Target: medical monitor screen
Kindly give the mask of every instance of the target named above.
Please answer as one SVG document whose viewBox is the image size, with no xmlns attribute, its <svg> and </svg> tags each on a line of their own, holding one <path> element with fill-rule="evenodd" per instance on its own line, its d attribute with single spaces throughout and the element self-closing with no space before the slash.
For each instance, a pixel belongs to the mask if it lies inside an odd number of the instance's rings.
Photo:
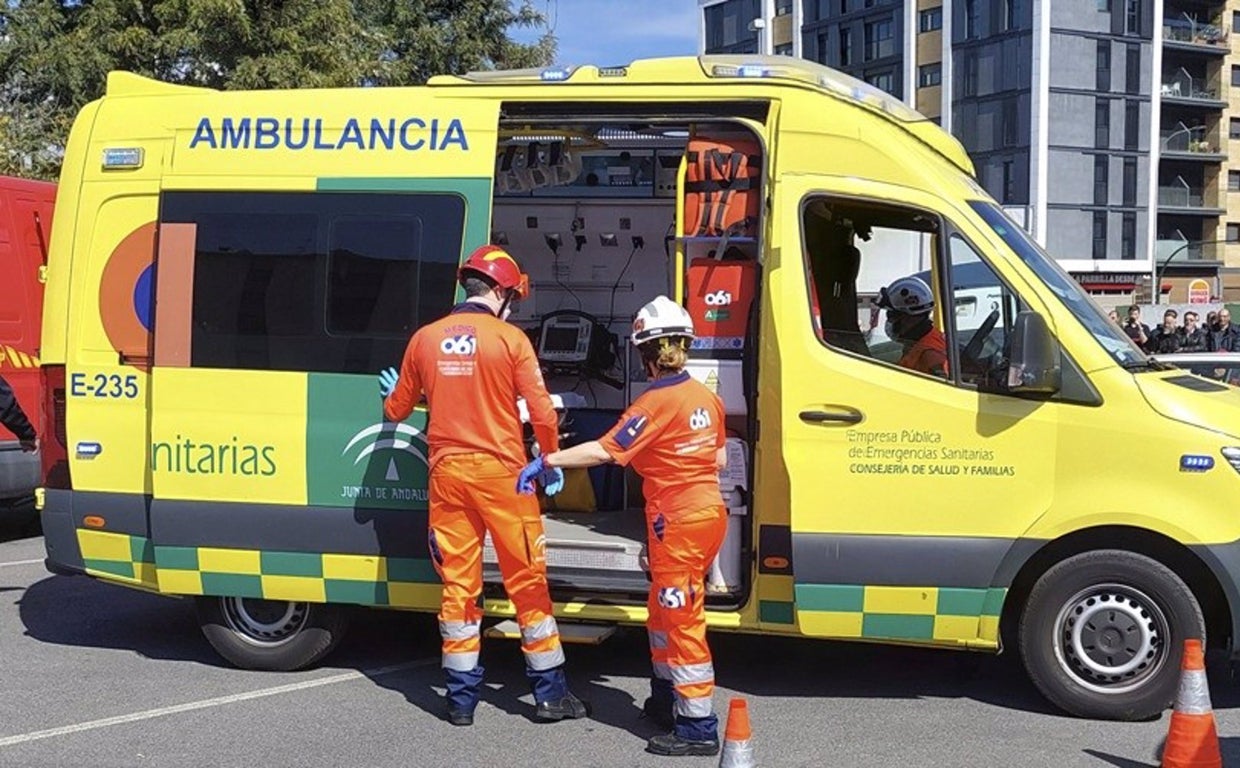
<svg viewBox="0 0 1240 768">
<path fill-rule="evenodd" d="M 567 327 L 548 326 L 545 330 L 542 347 L 544 352 L 568 352 L 576 349 L 579 330 L 577 326 Z"/>
</svg>

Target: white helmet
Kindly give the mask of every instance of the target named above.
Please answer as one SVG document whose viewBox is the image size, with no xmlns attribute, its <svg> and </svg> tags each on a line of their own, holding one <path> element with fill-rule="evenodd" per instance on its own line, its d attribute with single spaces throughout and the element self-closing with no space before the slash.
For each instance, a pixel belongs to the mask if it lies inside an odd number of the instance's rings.
<svg viewBox="0 0 1240 768">
<path fill-rule="evenodd" d="M 888 286 L 881 289 L 878 303 L 878 307 L 910 314 L 929 314 L 933 309 L 935 304 L 933 294 L 927 283 L 918 277 L 910 276 L 897 279 Z"/>
<path fill-rule="evenodd" d="M 631 340 L 635 346 L 655 339 L 671 336 L 683 336 L 693 340 L 694 332 L 692 318 L 686 309 L 665 296 L 660 295 L 642 307 L 638 312 L 633 322 Z"/>
</svg>

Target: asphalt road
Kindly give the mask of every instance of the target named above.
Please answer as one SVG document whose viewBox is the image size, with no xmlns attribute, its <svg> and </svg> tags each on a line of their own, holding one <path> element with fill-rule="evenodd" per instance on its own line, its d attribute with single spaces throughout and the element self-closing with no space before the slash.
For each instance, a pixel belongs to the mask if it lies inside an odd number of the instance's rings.
<svg viewBox="0 0 1240 768">
<path fill-rule="evenodd" d="M 439 719 L 438 636 L 431 617 L 364 610 L 344 644 L 318 669 L 297 673 L 262 673 L 234 670 L 218 658 L 198 631 L 191 604 L 85 579 L 52 576 L 42 568 L 42 539 L 25 537 L 0 545 L 0 766 L 390 766 L 404 768 L 513 766 L 716 766 L 714 758 L 659 758 L 643 753 L 644 740 L 656 731 L 636 715 L 646 691 L 646 641 L 639 631 L 623 631 L 599 647 L 569 647 L 570 674 L 576 691 L 594 705 L 593 719 L 547 725 L 530 721 L 532 705 L 515 643 L 489 640 L 483 653 L 489 686 L 473 729 L 453 728 Z M 744 696 L 750 704 L 758 766 L 1016 766 L 1156 767 L 1169 716 L 1143 723 L 1101 723 L 1070 718 L 1054 712 L 1037 694 L 1013 658 L 926 650 L 712 634 L 718 681 L 716 707 L 725 711 L 729 696 Z M 1226 764 L 1240 766 L 1240 684 L 1225 665 L 1211 669 L 1211 689 Z"/>
</svg>

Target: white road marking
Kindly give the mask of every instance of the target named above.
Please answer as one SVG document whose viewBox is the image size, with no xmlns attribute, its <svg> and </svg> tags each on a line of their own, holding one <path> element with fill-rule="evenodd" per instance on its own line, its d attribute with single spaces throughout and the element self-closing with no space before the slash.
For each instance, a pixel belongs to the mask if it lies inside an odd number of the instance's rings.
<svg viewBox="0 0 1240 768">
<path fill-rule="evenodd" d="M 30 559 L 32 560 L 12 561 L 13 562 L 0 563 L 0 568 L 4 567 L 40 564 L 44 563 L 44 559 Z"/>
<path fill-rule="evenodd" d="M 154 709 L 55 728 L 0 738 L 0 747 L 4 747 L 150 719 L 180 713 L 215 707 L 360 679 L 366 677 L 373 677 L 440 663 L 440 659 L 436 657 L 369 670 L 354 671 L 306 681 Z"/>
</svg>

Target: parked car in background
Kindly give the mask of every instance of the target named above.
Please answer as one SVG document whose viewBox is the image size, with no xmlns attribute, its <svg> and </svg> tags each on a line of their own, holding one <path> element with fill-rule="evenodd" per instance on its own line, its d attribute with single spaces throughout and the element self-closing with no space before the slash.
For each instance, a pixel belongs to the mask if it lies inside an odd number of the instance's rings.
<svg viewBox="0 0 1240 768">
<path fill-rule="evenodd" d="M 0 373 L 12 387 L 23 410 L 41 437 L 44 433 L 39 347 L 43 302 L 43 284 L 40 279 L 40 270 L 45 263 L 57 186 L 53 183 L 0 176 Z M 42 477 L 38 452 L 24 454 L 15 435 L 0 425 L 0 519 L 16 510 L 32 510 L 33 492 Z"/>
<path fill-rule="evenodd" d="M 1240 387 L 1240 353 L 1212 352 L 1199 353 L 1167 354 L 1153 356 L 1156 360 L 1188 370 L 1198 375 Z"/>
</svg>

